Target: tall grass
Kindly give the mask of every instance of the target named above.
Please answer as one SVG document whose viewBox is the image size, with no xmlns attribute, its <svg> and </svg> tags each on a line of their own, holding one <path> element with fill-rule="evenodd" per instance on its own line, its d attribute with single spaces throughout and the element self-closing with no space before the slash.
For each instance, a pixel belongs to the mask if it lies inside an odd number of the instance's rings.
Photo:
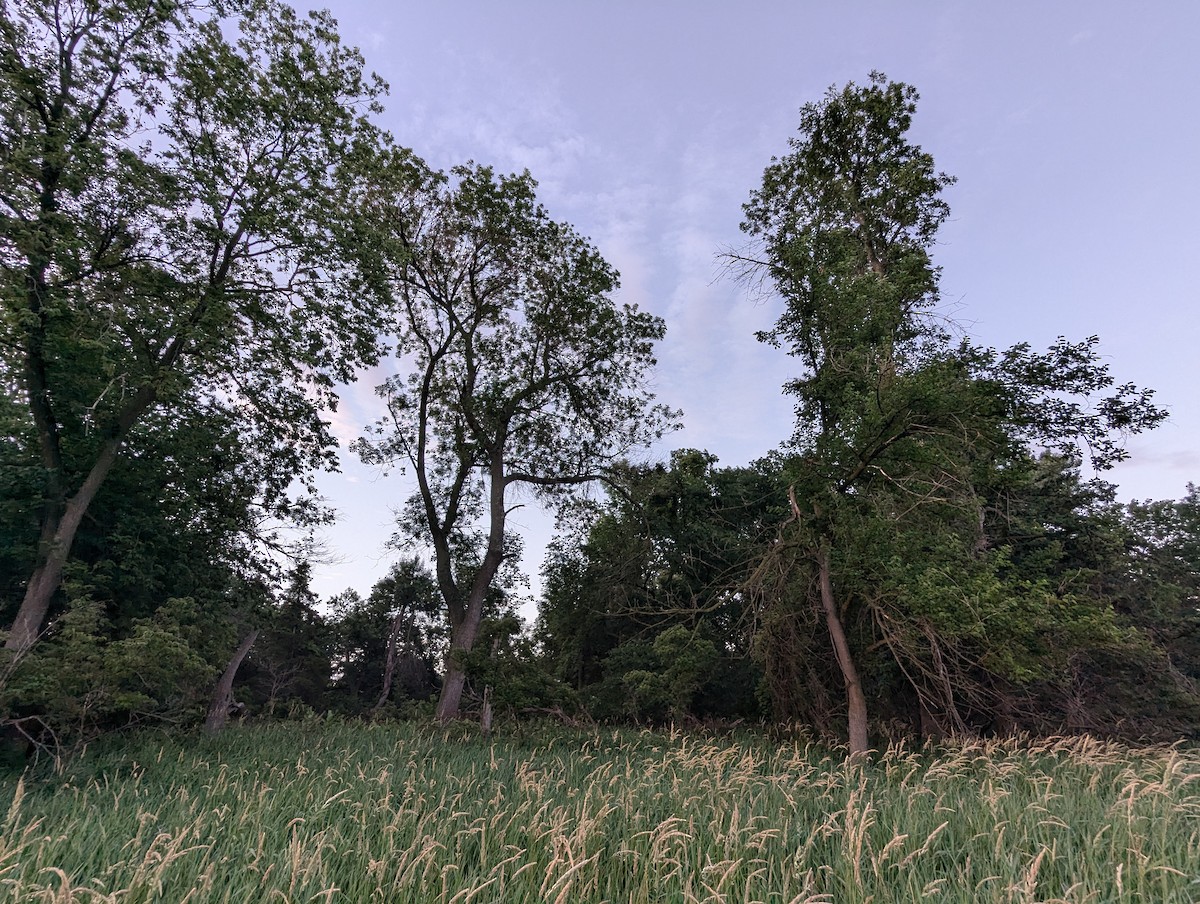
<svg viewBox="0 0 1200 904">
<path fill-rule="evenodd" d="M 933 901 L 994 902 L 1200 902 L 1200 752 L 1175 748 L 1132 749 L 1086 739 L 968 744 L 938 751 L 893 748 L 863 763 L 814 744 L 613 731 L 483 739 L 405 725 L 313 724 L 235 728 L 215 740 L 141 741 L 83 756 L 52 777 L 5 778 L 0 790 L 0 897 L 21 901 L 316 902 L 777 902 L 781 904 Z"/>
</svg>

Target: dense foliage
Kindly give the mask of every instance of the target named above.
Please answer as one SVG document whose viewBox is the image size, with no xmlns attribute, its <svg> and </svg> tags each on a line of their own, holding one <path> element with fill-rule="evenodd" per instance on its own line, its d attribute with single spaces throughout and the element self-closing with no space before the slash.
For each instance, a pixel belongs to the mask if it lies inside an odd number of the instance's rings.
<svg viewBox="0 0 1200 904">
<path fill-rule="evenodd" d="M 604 713 L 656 719 L 721 713 L 716 697 L 742 700 L 735 713 L 753 717 L 751 674 L 759 670 L 758 696 L 779 720 L 807 722 L 829 732 L 845 717 L 852 752 L 868 750 L 872 725 L 925 734 L 1015 729 L 1170 734 L 1196 722 L 1196 678 L 1187 641 L 1195 627 L 1195 592 L 1163 589 L 1179 606 L 1129 611 L 1147 565 L 1176 555 L 1137 547 L 1167 542 L 1188 556 L 1186 519 L 1168 517 L 1154 539 L 1136 524 L 1188 506 L 1119 510 L 1106 483 L 1081 478 L 1083 459 L 1098 472 L 1124 457 L 1123 436 L 1152 427 L 1165 416 L 1146 389 L 1114 383 L 1092 339 L 1059 341 L 1043 354 L 1022 344 L 1001 352 L 954 340 L 935 314 L 939 273 L 930 256 L 937 230 L 950 211 L 941 194 L 952 183 L 907 136 L 918 99 L 915 90 L 875 74 L 865 88 L 851 84 L 804 108 L 789 154 L 771 163 L 745 209 L 744 229 L 757 243 L 729 259 L 748 278 L 783 297 L 783 314 L 759 339 L 794 356 L 802 373 L 783 388 L 796 399 L 796 432 L 779 452 L 747 469 L 716 470 L 704 453 L 677 453 L 671 466 L 619 484 L 608 505 L 579 524 L 548 558 L 544 641 L 563 677 L 588 690 Z M 1170 580 L 1173 586 L 1195 580 L 1195 554 Z"/>
<path fill-rule="evenodd" d="M 839 610 L 872 712 L 872 739 L 963 732 L 1084 732 L 1166 738 L 1196 734 L 1199 570 L 1195 487 L 1179 502 L 1120 505 L 1110 484 L 1081 478 L 1076 463 L 1044 454 L 1025 461 L 1022 474 L 1006 473 L 968 518 L 948 505 L 905 498 L 904 522 L 889 508 L 836 534 L 844 546 L 830 559 L 846 601 Z M 545 596 L 537 632 L 548 666 L 597 717 L 655 722 L 769 717 L 844 736 L 841 674 L 814 591 L 815 577 L 788 533 L 797 528 L 788 497 L 795 462 L 778 455 L 743 468 L 719 468 L 710 455 L 682 450 L 670 463 L 629 473 L 607 503 L 579 512 L 546 555 Z"/>
<path fill-rule="evenodd" d="M 778 322 L 758 338 L 795 360 L 793 436 L 752 464 L 725 468 L 705 450 L 678 450 L 656 465 L 629 460 L 679 423 L 648 389 L 663 320 L 618 300 L 619 276 L 593 244 L 541 206 L 533 177 L 469 163 L 439 173 L 372 123 L 384 89 L 324 12 L 301 16 L 278 1 L 0 0 L 0 627 L 0 728 L 15 759 L 146 722 L 220 730 L 229 717 L 308 718 L 326 711 L 366 718 L 546 713 L 565 721 L 801 723 L 863 752 L 891 737 L 1022 731 L 1180 737 L 1200 727 L 1200 497 L 1122 505 L 1098 474 L 1125 455 L 1122 440 L 1163 420 L 1149 390 L 1114 382 L 1094 337 L 996 350 L 965 340 L 941 320 L 934 246 L 952 182 L 909 137 L 917 91 L 876 74 L 805 106 L 786 154 L 771 162 L 743 210 L 748 247 L 728 258 L 734 270 L 783 303 Z M 379 419 L 355 447 L 367 462 L 406 469 L 417 491 L 399 504 L 397 540 L 406 555 L 365 597 L 351 590 L 323 602 L 311 590 L 312 530 L 332 516 L 314 495 L 313 475 L 336 462 L 329 418 L 338 387 L 388 352 L 396 373 L 380 389 Z M 539 621 L 530 631 L 518 619 L 520 542 L 507 520 L 518 491 L 554 507 L 561 528 L 546 558 Z M 603 482 L 600 499 L 576 491 Z"/>
<path fill-rule="evenodd" d="M 380 199 L 367 195 L 365 209 L 379 218 L 383 235 L 382 272 L 397 313 L 389 329 L 408 369 L 379 388 L 388 413 L 357 447 L 367 462 L 399 462 L 411 470 L 418 486 L 402 526 L 434 549 L 437 582 L 448 617 L 451 634 L 437 716 L 444 721 L 457 717 L 466 677 L 463 659 L 473 651 L 483 620 L 488 592 L 513 548 L 505 530 L 513 493 L 523 487 L 546 498 L 599 479 L 615 460 L 662 437 L 675 414 L 656 404 L 645 384 L 655 342 L 664 336 L 662 319 L 611 299 L 618 275 L 593 246 L 566 224 L 555 222 L 536 200 L 534 180 L 527 174 L 498 178 L 489 167 L 459 166 L 448 175 L 431 171 L 402 153 L 385 170 L 400 185 Z"/>
</svg>

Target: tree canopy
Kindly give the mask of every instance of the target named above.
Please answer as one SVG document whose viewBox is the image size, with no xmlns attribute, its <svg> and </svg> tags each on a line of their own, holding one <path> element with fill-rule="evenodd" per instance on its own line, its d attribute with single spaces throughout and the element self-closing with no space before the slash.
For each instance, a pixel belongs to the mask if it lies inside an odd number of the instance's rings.
<svg viewBox="0 0 1200 904">
<path fill-rule="evenodd" d="M 433 547 L 438 581 L 452 628 L 438 717 L 456 716 L 465 676 L 457 658 L 473 649 L 487 593 L 509 550 L 506 529 L 512 490 L 524 487 L 545 498 L 601 478 L 615 461 L 662 436 L 673 423 L 674 413 L 653 403 L 645 378 L 654 363 L 653 345 L 665 332 L 662 319 L 611 300 L 618 276 L 593 245 L 551 217 L 536 200 L 535 183 L 528 173 L 499 177 L 487 166 L 463 165 L 446 174 L 430 171 L 408 154 L 395 157 L 388 192 L 370 200 L 383 232 L 384 276 L 393 296 L 397 353 L 408 370 L 379 387 L 389 414 L 358 447 L 368 462 L 401 462 L 410 469 L 419 487 L 407 522 L 415 537 Z"/>
<path fill-rule="evenodd" d="M 875 72 L 801 108 L 798 129 L 742 208 L 747 248 L 725 257 L 736 272 L 783 305 L 776 323 L 757 337 L 793 360 L 794 427 L 787 442 L 746 466 L 722 467 L 707 450 L 677 449 L 666 462 L 638 461 L 681 422 L 651 391 L 665 320 L 620 299 L 618 273 L 593 243 L 543 208 L 534 176 L 470 162 L 439 172 L 374 124 L 385 89 L 325 12 L 301 15 L 277 0 L 0 0 L 0 617 L 8 631 L 0 675 L 0 740 L 44 745 L 153 721 L 221 727 L 232 713 L 264 718 L 327 711 L 376 719 L 421 713 L 451 720 L 475 698 L 486 731 L 494 708 L 637 722 L 767 718 L 846 736 L 854 756 L 886 734 L 1024 730 L 1180 734 L 1200 726 L 1199 503 L 1194 486 L 1182 500 L 1122 504 L 1100 474 L 1127 455 L 1123 441 L 1166 417 L 1150 390 L 1114 379 L 1095 336 L 1000 349 L 977 345 L 943 315 L 935 250 L 954 182 L 911 137 L 918 92 Z M 324 601 L 311 589 L 313 543 L 287 540 L 334 517 L 316 495 L 315 473 L 337 463 L 330 421 L 340 387 L 382 360 L 394 374 L 378 387 L 378 418 L 354 447 L 366 463 L 405 470 L 413 491 L 396 505 L 403 559 L 364 596 L 353 590 Z M 559 514 L 535 630 L 516 617 L 521 543 L 510 515 L 530 501 Z"/>
<path fill-rule="evenodd" d="M 382 88 L 363 73 L 359 53 L 343 47 L 327 14 L 304 17 L 271 0 L 243 4 L 232 28 L 199 5 L 135 0 L 114 4 L 27 2 L 5 4 L 0 40 L 0 145 L 1 354 L 6 384 L 25 404 L 43 470 L 36 564 L 7 642 L 16 651 L 28 650 L 42 630 L 80 522 L 139 425 L 155 410 L 183 410 L 189 404 L 219 405 L 238 421 L 260 461 L 261 504 L 282 513 L 293 510 L 288 487 L 328 460 L 332 441 L 319 412 L 333 403 L 332 387 L 377 352 L 373 312 L 359 282 L 343 194 L 364 146 L 373 147 L 379 135 L 365 118 Z"/>
</svg>

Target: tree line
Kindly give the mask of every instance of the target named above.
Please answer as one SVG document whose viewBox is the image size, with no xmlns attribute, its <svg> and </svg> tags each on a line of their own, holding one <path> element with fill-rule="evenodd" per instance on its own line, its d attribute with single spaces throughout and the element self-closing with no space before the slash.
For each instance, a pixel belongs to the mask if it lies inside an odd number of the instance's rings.
<svg viewBox="0 0 1200 904">
<path fill-rule="evenodd" d="M 472 163 L 437 172 L 375 123 L 386 90 L 324 12 L 301 16 L 276 0 L 9 0 L 0 4 L 0 364 L 5 385 L 0 475 L 0 622 L 6 629 L 0 699 L 6 731 L 36 745 L 152 721 L 220 727 L 231 712 L 430 713 L 444 722 L 487 689 L 493 706 L 609 719 L 777 719 L 849 736 L 852 752 L 868 749 L 871 731 L 1068 730 L 1138 733 L 1190 731 L 1196 725 L 1198 498 L 1122 507 L 1098 472 L 1125 456 L 1121 440 L 1164 419 L 1149 390 L 1113 382 L 1092 338 L 999 350 L 976 346 L 939 318 L 934 243 L 951 182 L 908 137 L 917 92 L 877 74 L 805 106 L 787 154 L 771 163 L 743 210 L 747 247 L 725 254 L 733 274 L 783 300 L 783 314 L 759 339 L 796 359 L 794 435 L 748 467 L 722 469 L 708 452 L 681 449 L 662 465 L 634 463 L 681 418 L 647 388 L 664 321 L 614 299 L 619 275 L 590 242 L 539 204 L 534 178 Z M 310 533 L 331 519 L 312 483 L 336 458 L 328 421 L 338 386 L 384 360 L 398 372 L 378 388 L 380 418 L 353 447 L 364 461 L 409 473 L 417 490 L 399 506 L 397 544 L 409 551 L 364 599 L 351 590 L 322 605 L 309 590 Z M 515 492 L 531 494 L 558 512 L 560 532 L 547 557 L 540 620 L 527 634 L 513 611 L 520 543 L 507 524 Z"/>
</svg>

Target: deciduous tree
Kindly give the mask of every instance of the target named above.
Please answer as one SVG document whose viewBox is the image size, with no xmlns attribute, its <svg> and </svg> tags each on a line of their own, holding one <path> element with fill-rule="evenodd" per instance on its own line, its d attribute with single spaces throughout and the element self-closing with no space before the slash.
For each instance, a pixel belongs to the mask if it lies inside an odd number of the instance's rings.
<svg viewBox="0 0 1200 904">
<path fill-rule="evenodd" d="M 396 157 L 398 188 L 364 200 L 378 214 L 385 237 L 379 242 L 396 313 L 392 329 L 405 373 L 379 387 L 389 414 L 358 447 L 368 462 L 403 462 L 417 483 L 413 521 L 436 555 L 436 576 L 451 628 L 438 719 L 455 718 L 466 678 L 461 659 L 474 646 L 489 589 L 510 550 L 505 537 L 514 492 L 523 487 L 545 497 L 599 479 L 616 459 L 658 437 L 672 425 L 673 413 L 654 404 L 646 384 L 655 342 L 663 337 L 663 320 L 613 300 L 618 275 L 594 247 L 567 225 L 553 221 L 535 197 L 535 182 L 527 173 L 501 177 L 485 166 L 463 165 L 446 174 L 431 171 L 409 156 Z"/>
<path fill-rule="evenodd" d="M 760 338 L 798 358 L 802 373 L 784 388 L 796 399 L 796 431 L 791 441 L 792 517 L 751 581 L 759 590 L 802 595 L 821 611 L 845 692 L 851 753 L 868 750 L 868 707 L 855 636 L 891 645 L 898 667 L 907 669 L 923 705 L 951 704 L 956 690 L 936 660 L 955 636 L 950 618 L 934 619 L 951 587 L 919 589 L 950 562 L 937 562 L 942 553 L 967 564 L 986 551 L 979 476 L 1029 456 L 1031 444 L 1073 456 L 1089 453 L 1092 466 L 1103 468 L 1124 456 L 1119 437 L 1154 425 L 1166 414 L 1151 403 L 1151 393 L 1128 384 L 1118 387 L 1096 355 L 1094 338 L 1076 344 L 1061 339 L 1044 355 L 1022 344 L 1002 353 L 953 341 L 937 316 L 939 273 L 930 256 L 938 230 L 950 211 L 941 193 L 953 183 L 908 136 L 917 102 L 916 90 L 875 73 L 866 87 L 850 84 L 801 109 L 800 128 L 787 155 L 772 162 L 745 208 L 744 230 L 758 241 L 757 249 L 730 258 L 745 275 L 763 279 L 784 299 L 784 312 Z M 972 592 L 1000 603 L 1007 597 L 976 568 L 980 582 Z M 1039 604 L 1040 589 L 1024 598 L 1035 609 Z"/>
<path fill-rule="evenodd" d="M 675 450 L 669 463 L 625 466 L 612 474 L 607 501 L 579 506 L 559 516 L 560 533 L 546 553 L 538 628 L 540 647 L 555 675 L 574 686 L 595 717 L 655 718 L 756 717 L 758 674 L 751 659 L 755 618 L 739 589 L 751 564 L 757 560 L 787 508 L 777 465 L 767 461 L 740 468 L 718 468 L 715 456 L 698 450 Z M 685 659 L 698 666 L 690 672 L 682 667 Z M 699 655 L 711 646 L 712 656 Z"/>
<path fill-rule="evenodd" d="M 263 502 L 280 513 L 290 510 L 288 486 L 328 456 L 332 440 L 318 412 L 333 401 L 332 385 L 374 354 L 375 329 L 364 294 L 357 286 L 346 186 L 379 137 L 365 118 L 383 87 L 363 74 L 359 53 L 342 45 L 328 14 L 299 15 L 273 0 L 242 2 L 236 24 L 198 14 L 201 4 L 155 0 L 11 0 L 0 5 L 0 359 L 4 382 L 27 404 L 42 474 L 37 559 L 6 644 L 18 653 L 30 649 L 43 627 L 80 523 L 140 423 L 153 412 L 177 411 L 180 399 L 211 397 L 239 415 L 243 434 L 264 449 Z"/>
<path fill-rule="evenodd" d="M 434 669 L 445 646 L 444 606 L 429 568 L 414 556 L 399 561 L 373 586 L 366 600 L 350 590 L 331 600 L 330 628 L 334 645 L 333 668 L 335 673 L 334 690 L 341 708 L 353 712 L 380 710 L 395 698 L 424 699 L 435 690 Z"/>
</svg>

